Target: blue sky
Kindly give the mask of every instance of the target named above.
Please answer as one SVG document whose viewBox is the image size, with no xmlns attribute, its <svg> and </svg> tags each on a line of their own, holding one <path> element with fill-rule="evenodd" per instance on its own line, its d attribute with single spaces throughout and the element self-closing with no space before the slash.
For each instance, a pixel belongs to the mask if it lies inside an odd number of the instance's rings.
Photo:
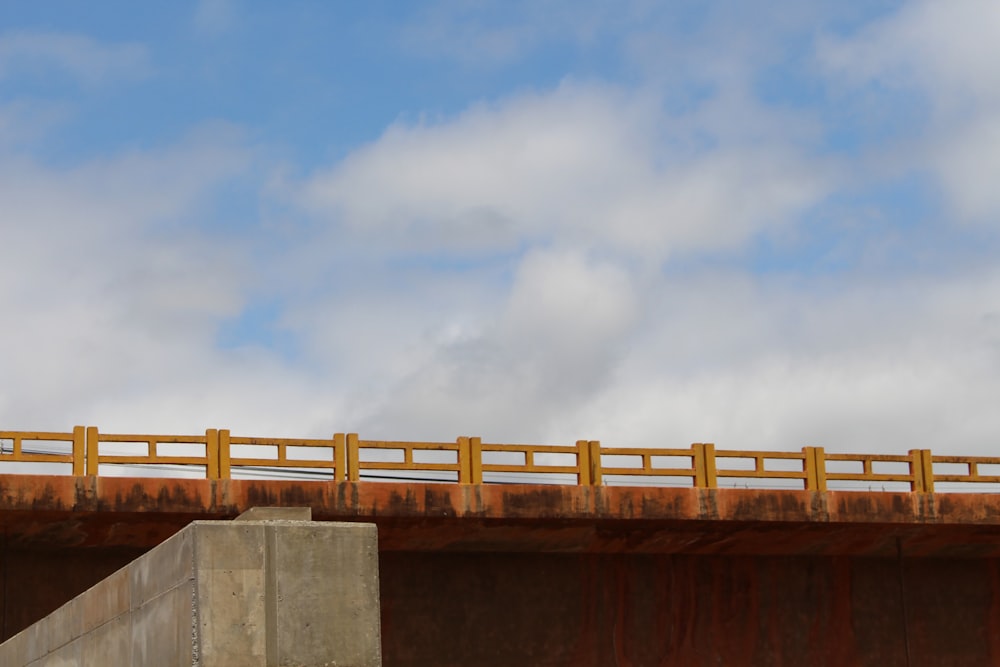
<svg viewBox="0 0 1000 667">
<path fill-rule="evenodd" d="M 678 446 L 710 440 L 724 447 L 904 451 L 914 446 L 967 453 L 991 452 L 1000 433 L 1000 325 L 998 251 L 1000 148 L 1000 5 L 984 0 L 885 2 L 496 1 L 267 3 L 207 0 L 187 3 L 0 3 L 0 344 L 0 424 L 11 429 L 60 429 L 80 422 L 108 430 L 193 431 L 215 426 L 246 434 L 308 436 L 355 430 L 371 437 L 565 442 L 587 437 L 612 444 Z"/>
</svg>

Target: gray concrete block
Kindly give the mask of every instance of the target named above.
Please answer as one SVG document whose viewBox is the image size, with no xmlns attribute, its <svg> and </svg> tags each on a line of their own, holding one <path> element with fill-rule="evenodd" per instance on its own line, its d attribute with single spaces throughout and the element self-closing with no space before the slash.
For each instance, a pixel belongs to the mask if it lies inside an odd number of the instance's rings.
<svg viewBox="0 0 1000 667">
<path fill-rule="evenodd" d="M 250 667 L 265 665 L 265 564 L 263 523 L 197 522 L 189 528 L 195 536 L 199 649 L 202 665 L 220 667 L 243 665 Z"/>
<path fill-rule="evenodd" d="M 82 604 L 82 623 L 81 632 L 86 633 L 117 617 L 128 613 L 130 609 L 130 574 L 128 568 L 123 568 L 98 583 L 81 596 Z"/>
<path fill-rule="evenodd" d="M 117 667 L 284 667 L 300 666 L 376 667 L 381 664 L 377 534 L 374 524 L 328 523 L 266 519 L 262 521 L 244 520 L 237 522 L 196 522 L 47 617 L 0 646 L 0 664 L 15 667 L 65 667 L 69 665 L 113 665 Z"/>
<path fill-rule="evenodd" d="M 51 653 L 82 635 L 82 604 L 79 596 L 55 610 L 46 618 L 47 626 L 46 636 L 47 642 L 47 651 Z"/>
<path fill-rule="evenodd" d="M 132 637 L 131 615 L 127 614 L 122 614 L 87 633 L 81 639 L 81 665 L 86 666 L 131 667 Z"/>
<path fill-rule="evenodd" d="M 137 609 L 153 598 L 193 578 L 193 561 L 192 530 L 183 529 L 152 550 L 131 563 L 127 568 L 130 580 L 129 584 L 131 600 L 130 605 L 131 609 Z"/>
<path fill-rule="evenodd" d="M 368 667 L 380 665 L 380 619 L 378 577 L 377 533 L 375 525 L 354 523 L 311 523 L 295 525 L 275 525 L 266 527 L 269 560 L 268 575 L 272 582 L 273 606 L 268 618 L 274 621 L 267 633 L 269 665 L 322 665 L 332 661 L 340 667 Z"/>
<path fill-rule="evenodd" d="M 22 631 L 8 640 L 0 646 L 0 664 L 20 666 L 28 664 L 30 660 L 28 657 L 28 647 L 26 631 Z"/>
<path fill-rule="evenodd" d="M 83 665 L 81 653 L 81 640 L 77 639 L 48 654 L 39 661 L 41 667 L 80 667 Z"/>
<path fill-rule="evenodd" d="M 192 581 L 163 593 L 131 612 L 131 666 L 136 667 L 190 667 L 194 664 L 195 640 L 194 585 Z"/>
<path fill-rule="evenodd" d="M 242 513 L 233 520 L 236 521 L 312 521 L 312 511 L 310 507 L 253 507 Z"/>
<path fill-rule="evenodd" d="M 25 637 L 25 656 L 28 661 L 44 657 L 48 651 L 48 642 L 47 638 L 48 628 L 48 618 L 46 617 L 28 628 L 24 631 Z"/>
</svg>

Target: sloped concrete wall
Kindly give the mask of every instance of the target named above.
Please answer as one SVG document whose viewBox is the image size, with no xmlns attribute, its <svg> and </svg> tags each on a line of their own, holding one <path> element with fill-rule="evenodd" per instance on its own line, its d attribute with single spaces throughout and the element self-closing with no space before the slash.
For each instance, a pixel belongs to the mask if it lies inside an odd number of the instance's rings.
<svg viewBox="0 0 1000 667">
<path fill-rule="evenodd" d="M 241 667 L 289 665 L 306 666 L 371 667 L 381 664 L 376 529 L 372 524 L 252 520 L 235 522 L 207 521 L 194 523 L 0 646 L 0 664 L 12 667 L 61 667 L 73 665 Z"/>
</svg>

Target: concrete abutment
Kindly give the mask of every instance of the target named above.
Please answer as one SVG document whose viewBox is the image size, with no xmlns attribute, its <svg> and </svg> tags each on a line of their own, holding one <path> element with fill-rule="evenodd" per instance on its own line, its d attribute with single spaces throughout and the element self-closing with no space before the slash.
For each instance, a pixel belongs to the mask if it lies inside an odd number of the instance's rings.
<svg viewBox="0 0 1000 667">
<path fill-rule="evenodd" d="M 381 663 L 377 531 L 373 524 L 276 520 L 248 516 L 239 521 L 197 521 L 0 645 L 0 664 L 12 667 L 60 667 L 74 665 L 113 665 L 117 667 L 263 667 L 296 666 L 378 667 Z"/>
</svg>

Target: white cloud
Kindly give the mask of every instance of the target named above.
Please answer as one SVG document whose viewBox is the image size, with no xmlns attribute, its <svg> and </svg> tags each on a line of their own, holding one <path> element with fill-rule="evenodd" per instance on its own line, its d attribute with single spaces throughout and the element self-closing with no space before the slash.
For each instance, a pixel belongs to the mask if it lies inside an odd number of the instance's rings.
<svg viewBox="0 0 1000 667">
<path fill-rule="evenodd" d="M 708 34 L 706 45 L 664 65 L 655 49 L 635 53 L 663 71 L 697 67 L 705 51 L 725 52 L 689 78 L 714 84 L 690 105 L 672 105 L 669 75 L 634 88 L 568 80 L 554 89 L 506 95 L 447 118 L 392 125 L 377 139 L 287 188 L 262 186 L 255 155 L 241 139 L 206 130 L 169 149 L 123 153 L 62 168 L 0 153 L 0 222 L 5 260 L 0 263 L 0 345 L 19 354 L 0 357 L 0 419 L 16 429 L 92 422 L 108 430 L 197 432 L 211 425 L 257 435 L 327 435 L 334 430 L 359 430 L 370 437 L 450 439 L 467 432 L 493 440 L 555 442 L 597 437 L 609 444 L 682 446 L 707 439 L 725 447 L 794 449 L 809 444 L 844 451 L 987 451 L 1000 428 L 995 408 L 1000 346 L 1000 277 L 953 256 L 932 281 L 910 267 L 896 273 L 788 271 L 766 277 L 744 266 L 746 248 L 757 239 L 800 235 L 833 253 L 840 239 L 812 238 L 804 214 L 871 173 L 867 165 L 837 163 L 817 150 L 825 129 L 811 111 L 768 107 L 754 92 L 755 74 L 777 57 L 755 32 L 730 53 L 721 47 L 735 27 Z M 966 216 L 987 216 L 999 206 L 989 175 L 996 172 L 992 73 L 965 63 L 961 44 L 926 32 L 940 9 L 916 2 L 852 37 L 828 42 L 823 58 L 851 86 L 882 78 L 932 92 L 945 85 L 983 102 L 960 112 L 942 107 L 929 135 L 889 149 L 896 164 L 914 153 L 936 170 Z M 282 212 L 282 224 L 256 224 L 224 233 L 211 226 L 215 201 L 235 179 Z M 275 302 L 273 328 L 293 339 L 287 356 L 248 335 L 237 349 L 221 349 L 216 338 L 258 299 Z M 93 80 L 114 75 L 95 60 Z M 61 63 L 56 48 L 36 59 Z M 839 218 L 817 237 L 841 230 Z M 9 55 L 0 68 L 29 57 Z M 953 22 L 968 22 L 963 4 Z M 870 245 L 886 243 L 876 228 Z"/>
<path fill-rule="evenodd" d="M 1000 295 L 1000 276 L 995 272 L 955 278 L 939 283 L 905 280 L 876 289 L 856 280 L 842 286 L 838 294 L 804 293 L 799 286 L 740 278 L 692 280 L 683 285 L 664 286 L 662 299 L 653 307 L 660 313 L 633 342 L 629 357 L 620 365 L 613 381 L 553 424 L 553 433 L 571 430 L 613 444 L 635 445 L 652 442 L 681 447 L 692 441 L 714 441 L 724 448 L 794 449 L 804 445 L 821 445 L 837 451 L 904 451 L 925 446 L 944 452 L 991 453 L 1000 421 L 990 404 L 998 389 L 996 370 L 1000 369 L 1000 331 L 992 306 Z"/>
<path fill-rule="evenodd" d="M 311 179 L 303 193 L 305 203 L 338 226 L 377 241 L 412 248 L 450 248 L 461 253 L 515 247 L 520 243 L 552 239 L 662 258 L 678 251 L 735 247 L 760 230 L 787 222 L 791 215 L 818 200 L 829 189 L 828 176 L 814 158 L 806 169 L 807 157 L 788 143 L 739 142 L 698 153 L 670 139 L 689 129 L 688 121 L 663 114 L 652 97 L 593 86 L 565 84 L 550 94 L 521 95 L 493 106 L 477 106 L 451 121 L 431 125 L 393 126 L 377 142 L 354 153 L 336 167 Z"/>
<path fill-rule="evenodd" d="M 16 418 L 19 426 L 49 428 L 55 422 L 73 421 L 109 425 L 130 422 L 133 405 L 201 396 L 202 408 L 183 415 L 148 415 L 155 423 L 191 424 L 211 410 L 201 391 L 225 382 L 227 360 L 213 350 L 218 322 L 239 312 L 252 276 L 238 245 L 199 230 L 201 201 L 212 189 L 245 173 L 252 155 L 244 148 L 219 139 L 212 144 L 196 134 L 187 142 L 163 151 L 137 152 L 63 168 L 50 167 L 22 158 L 0 155 L 0 232 L 4 252 L 0 267 L 0 312 L 6 313 L 0 346 L 9 352 L 0 358 L 0 376 L 7 382 L 0 393 L 0 413 L 6 423 Z"/>
<path fill-rule="evenodd" d="M 855 34 L 845 39 L 828 37 L 820 43 L 820 57 L 829 66 L 849 78 L 861 82 L 874 80 L 890 88 L 916 85 L 928 91 L 937 105 L 946 109 L 956 104 L 1000 99 L 1000 74 L 993 65 L 1000 56 L 1000 46 L 995 38 L 1000 28 L 1000 6 L 990 0 L 955 0 L 948 2 L 916 0 L 901 6 L 898 11 L 866 25 Z"/>
<path fill-rule="evenodd" d="M 401 41 L 411 52 L 420 56 L 451 58 L 466 66 L 496 67 L 527 59 L 538 49 L 560 43 L 576 46 L 589 46 L 603 33 L 634 23 L 651 13 L 641 2 L 619 2 L 613 6 L 596 3 L 568 2 L 564 0 L 517 0 L 468 2 L 464 0 L 445 0 L 426 4 L 417 19 L 402 30 Z"/>
<path fill-rule="evenodd" d="M 875 84 L 891 110 L 905 116 L 916 101 L 905 93 L 918 93 L 929 111 L 919 135 L 899 140 L 909 146 L 895 147 L 898 170 L 925 168 L 937 175 L 953 207 L 952 213 L 959 219 L 995 225 L 1000 217 L 1000 202 L 989 176 L 996 171 L 997 128 L 1000 123 L 1000 71 L 993 65 L 1000 60 L 1000 43 L 995 39 L 1000 29 L 1000 5 L 989 0 L 956 0 L 952 2 L 917 0 L 846 37 L 825 37 L 818 52 L 824 65 L 850 87 Z"/>
<path fill-rule="evenodd" d="M 199 0 L 194 15 L 194 25 L 198 31 L 209 34 L 216 34 L 229 29 L 235 21 L 235 14 L 232 0 Z"/>
<path fill-rule="evenodd" d="M 131 79 L 146 77 L 151 69 L 146 48 L 139 44 L 104 44 L 87 36 L 61 33 L 20 31 L 0 34 L 0 80 L 15 73 L 25 71 L 31 72 L 52 68 L 64 71 L 76 77 L 81 83 L 92 85 L 122 78 Z"/>
</svg>

